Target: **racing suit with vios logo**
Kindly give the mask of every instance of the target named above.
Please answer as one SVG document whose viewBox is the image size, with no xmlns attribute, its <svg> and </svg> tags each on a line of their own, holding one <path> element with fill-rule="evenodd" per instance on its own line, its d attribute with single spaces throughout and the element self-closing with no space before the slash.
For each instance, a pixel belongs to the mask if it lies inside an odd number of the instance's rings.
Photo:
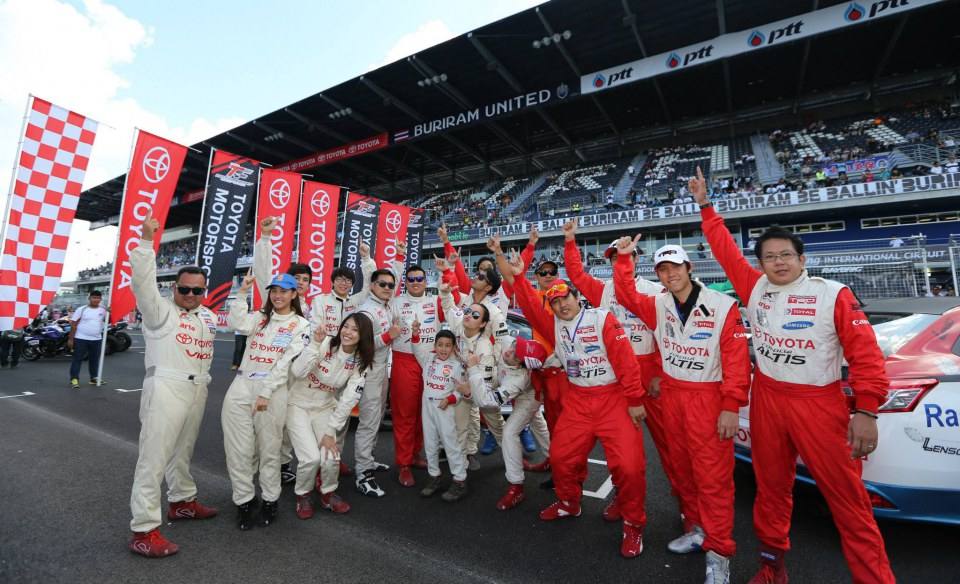
<svg viewBox="0 0 960 584">
<path fill-rule="evenodd" d="M 749 351 L 736 300 L 695 283 L 688 302 L 694 306 L 684 319 L 680 314 L 675 297 L 669 293 L 656 296 L 641 295 L 635 291 L 633 259 L 628 256 L 619 256 L 615 264 L 615 283 L 621 303 L 653 329 L 660 350 L 662 373 L 661 391 L 664 427 L 671 437 L 668 446 L 675 477 L 674 487 L 686 522 L 685 531 L 689 532 L 694 526 L 701 527 L 706 534 L 702 548 L 728 558 L 734 555 L 736 547 L 733 537 L 734 511 L 734 443 L 732 439 L 721 440 L 716 426 L 722 411 L 738 413 L 740 407 L 747 404 L 750 375 Z"/>
<path fill-rule="evenodd" d="M 565 366 L 570 385 L 563 399 L 563 408 L 551 436 L 550 456 L 557 499 L 579 505 L 582 495 L 582 481 L 586 474 L 587 457 L 598 438 L 606 454 L 608 467 L 618 490 L 623 519 L 642 530 L 645 525 L 645 455 L 643 445 L 643 433 L 634 426 L 626 408 L 643 405 L 644 392 L 641 373 L 623 327 L 607 309 L 582 309 L 571 322 L 550 315 L 542 306 L 540 296 L 527 280 L 517 277 L 514 285 L 518 302 L 529 322 L 554 348 L 555 357 Z"/>
<path fill-rule="evenodd" d="M 255 497 L 254 476 L 258 470 L 263 499 L 271 502 L 279 499 L 281 484 L 280 472 L 282 432 L 286 419 L 289 370 L 291 361 L 298 355 L 309 340 L 309 322 L 294 311 L 284 315 L 272 313 L 268 322 L 263 312 L 247 312 L 246 294 L 239 293 L 229 306 L 228 327 L 247 335 L 247 346 L 242 363 L 224 398 L 221 417 L 227 466 L 231 481 L 233 503 L 241 506 Z M 259 396 L 270 401 L 267 411 L 255 411 L 255 402 Z M 255 468 L 255 461 L 259 461 L 259 469 Z"/>
<path fill-rule="evenodd" d="M 784 286 L 774 285 L 745 259 L 717 212 L 710 206 L 701 211 L 704 232 L 715 256 L 741 299 L 748 299 L 747 318 L 751 323 L 756 365 L 751 393 L 750 424 L 752 456 L 757 482 L 757 495 L 754 507 L 754 527 L 766 554 L 776 560 L 790 548 L 789 532 L 792 510 L 792 494 L 798 453 L 815 480 L 830 509 L 839 532 L 843 551 L 854 582 L 891 583 L 895 581 L 868 495 L 861 479 L 862 461 L 852 459 L 847 434 L 851 416 L 841 386 L 841 368 L 845 357 L 848 364 L 848 382 L 854 392 L 857 408 L 875 413 L 886 398 L 889 382 L 885 373 L 884 358 L 872 329 L 852 292 L 840 283 L 810 276 L 804 271 L 798 279 Z"/>
<path fill-rule="evenodd" d="M 168 487 L 167 497 L 170 503 L 194 500 L 197 488 L 189 468 L 206 401 L 216 332 L 216 315 L 204 306 L 188 311 L 176 305 L 172 299 L 162 297 L 157 289 L 156 260 L 152 241 L 142 241 L 131 253 L 132 286 L 142 318 L 142 330 L 146 345 L 144 358 L 146 370 L 140 402 L 140 419 L 139 452 L 131 495 L 131 531 L 148 532 L 161 525 L 161 485 L 165 477 Z"/>
</svg>

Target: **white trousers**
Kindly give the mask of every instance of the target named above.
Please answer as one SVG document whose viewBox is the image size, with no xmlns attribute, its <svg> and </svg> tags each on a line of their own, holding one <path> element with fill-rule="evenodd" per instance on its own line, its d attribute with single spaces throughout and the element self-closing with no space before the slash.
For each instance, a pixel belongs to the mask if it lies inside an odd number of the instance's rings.
<svg viewBox="0 0 960 584">
<path fill-rule="evenodd" d="M 478 447 L 481 435 L 480 409 L 472 400 L 462 400 L 455 406 L 458 437 L 462 449 L 466 455 L 475 455 L 478 451 Z M 484 408 L 482 412 L 488 428 L 494 436 L 497 442 L 502 445 L 504 420 L 499 408 Z"/>
<path fill-rule="evenodd" d="M 546 423 L 540 410 L 541 403 L 536 400 L 533 390 L 522 393 L 514 399 L 512 412 L 505 424 L 503 432 L 502 451 L 505 467 L 505 475 L 508 482 L 512 484 L 522 484 L 524 480 L 522 446 L 519 436 L 524 427 L 530 424 L 532 429 L 536 426 L 538 417 L 545 428 Z M 548 431 L 545 435 L 545 443 L 539 441 L 541 447 L 549 453 L 549 434 Z"/>
<path fill-rule="evenodd" d="M 319 442 L 327 426 L 328 421 L 334 410 L 333 408 L 306 408 L 291 404 L 287 408 L 286 428 L 298 461 L 295 492 L 298 496 L 308 494 L 315 486 L 317 473 L 321 473 L 322 481 L 321 493 L 326 494 L 334 491 L 338 488 L 339 470 L 339 462 L 327 453 L 327 459 L 323 461 Z"/>
<path fill-rule="evenodd" d="M 366 375 L 362 396 L 359 402 L 359 418 L 355 438 L 355 468 L 358 475 L 374 468 L 374 459 L 373 452 L 377 442 L 379 427 L 386 409 L 386 390 L 387 378 L 386 374 L 387 364 L 374 364 Z"/>
<path fill-rule="evenodd" d="M 267 411 L 254 412 L 254 401 L 249 396 L 256 394 L 251 385 L 258 382 L 237 377 L 231 385 L 224 399 L 221 415 L 226 461 L 232 487 L 232 500 L 237 506 L 253 500 L 255 493 L 254 476 L 259 469 L 259 479 L 263 500 L 275 501 L 279 498 L 281 489 L 280 456 L 282 433 L 287 411 L 287 390 L 283 389 L 273 392 Z"/>
<path fill-rule="evenodd" d="M 438 407 L 438 402 L 429 398 L 425 395 L 422 400 L 422 418 L 424 445 L 429 475 L 433 477 L 442 476 L 439 464 L 439 448 L 444 448 L 453 479 L 457 481 L 465 481 L 467 474 L 467 467 L 466 456 L 461 448 L 458 436 L 454 406 L 450 406 L 443 410 Z"/>
<path fill-rule="evenodd" d="M 138 455 L 130 501 L 132 517 L 131 530 L 137 532 L 148 532 L 162 524 L 161 501 L 161 486 L 165 477 L 168 486 L 167 497 L 170 502 L 190 501 L 196 497 L 197 488 L 189 468 L 207 397 L 207 386 L 150 376 L 144 380 L 139 415 L 141 426 Z"/>
</svg>

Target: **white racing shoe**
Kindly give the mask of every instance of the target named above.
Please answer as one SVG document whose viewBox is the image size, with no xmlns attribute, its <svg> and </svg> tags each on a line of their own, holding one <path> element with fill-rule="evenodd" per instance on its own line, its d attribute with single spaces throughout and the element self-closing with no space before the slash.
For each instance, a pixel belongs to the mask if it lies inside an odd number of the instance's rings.
<svg viewBox="0 0 960 584">
<path fill-rule="evenodd" d="M 367 470 L 357 476 L 356 481 L 356 489 L 362 494 L 369 497 L 378 498 L 385 496 L 385 493 L 378 484 L 374 476 L 374 470 Z"/>
<path fill-rule="evenodd" d="M 698 526 L 694 526 L 691 531 L 669 542 L 667 547 L 670 552 L 678 554 L 688 554 L 701 551 L 705 536 L 704 531 Z"/>
<path fill-rule="evenodd" d="M 730 569 L 729 565 L 730 561 L 727 557 L 721 556 L 712 551 L 706 552 L 706 571 L 705 584 L 729 584 L 730 580 Z"/>
</svg>

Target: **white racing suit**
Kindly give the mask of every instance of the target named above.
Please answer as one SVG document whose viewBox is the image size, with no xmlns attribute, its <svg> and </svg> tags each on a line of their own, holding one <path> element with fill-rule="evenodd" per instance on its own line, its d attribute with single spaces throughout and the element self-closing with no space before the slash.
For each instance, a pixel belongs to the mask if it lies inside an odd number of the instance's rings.
<svg viewBox="0 0 960 584">
<path fill-rule="evenodd" d="M 299 354 L 309 337 L 309 322 L 292 311 L 284 316 L 273 312 L 269 321 L 262 312 L 248 313 L 245 294 L 239 293 L 229 306 L 228 326 L 248 336 L 243 362 L 225 396 L 221 413 L 226 461 L 232 485 L 232 499 L 237 506 L 246 503 L 255 497 L 254 477 L 259 460 L 259 480 L 264 500 L 275 501 L 279 498 L 282 432 L 286 417 L 288 376 L 291 361 Z M 267 411 L 256 412 L 253 408 L 258 397 L 269 399 Z"/>
<path fill-rule="evenodd" d="M 463 319 L 463 310 L 454 305 L 452 294 L 441 294 L 441 302 L 444 309 L 445 319 L 450 329 L 457 336 L 457 349 L 461 358 L 466 359 L 472 352 L 480 357 L 484 381 L 492 387 L 497 386 L 497 370 L 496 353 L 499 342 L 495 347 L 487 328 L 470 338 L 466 337 L 462 323 Z M 456 409 L 458 433 L 460 441 L 466 455 L 475 455 L 478 451 L 478 444 L 480 440 L 480 408 L 471 398 L 458 401 Z M 504 421 L 499 407 L 483 408 L 483 413 L 489 429 L 498 443 L 502 444 Z M 488 306 L 491 318 L 490 323 L 495 322 L 495 315 L 500 316 L 498 308 Z"/>
<path fill-rule="evenodd" d="M 370 317 L 373 324 L 375 347 L 374 363 L 366 376 L 363 395 L 359 403 L 359 418 L 355 436 L 355 470 L 358 475 L 374 468 L 373 451 L 377 442 L 379 427 L 386 408 L 387 364 L 391 351 L 392 340 L 388 332 L 392 324 L 391 308 L 371 293 L 358 311 Z"/>
<path fill-rule="evenodd" d="M 286 427 L 298 460 L 297 476 L 295 491 L 296 495 L 305 495 L 314 488 L 317 472 L 321 472 L 322 482 L 321 493 L 326 494 L 338 489 L 339 470 L 339 460 L 320 449 L 319 442 L 324 435 L 337 436 L 346 425 L 353 407 L 361 400 L 364 383 L 364 373 L 360 372 L 356 354 L 345 353 L 341 347 L 332 352 L 330 348 L 332 337 L 326 337 L 321 343 L 312 340 L 293 363 L 290 370 L 291 384 L 287 407 Z"/>
<path fill-rule="evenodd" d="M 463 381 L 465 371 L 462 363 L 453 356 L 444 361 L 434 355 L 420 361 L 424 372 L 424 389 L 422 397 L 422 419 L 425 453 L 427 458 L 428 474 L 433 477 L 441 476 L 439 461 L 439 448 L 444 448 L 453 479 L 460 482 L 467 479 L 467 465 L 466 456 L 461 446 L 455 410 L 456 405 L 463 400 L 456 388 L 457 384 Z M 441 401 L 450 404 L 446 409 L 439 409 Z"/>
<path fill-rule="evenodd" d="M 216 317 L 206 306 L 187 311 L 159 294 L 156 279 L 156 260 L 152 241 L 142 241 L 130 254 L 133 292 L 142 315 L 142 330 L 146 345 L 144 362 L 146 370 L 140 404 L 140 423 L 139 449 L 130 502 L 132 516 L 131 531 L 147 532 L 161 526 L 161 484 L 165 477 L 168 487 L 167 498 L 171 503 L 194 500 L 197 488 L 189 469 L 194 447 L 205 407 L 216 331 Z"/>
<path fill-rule="evenodd" d="M 497 390 L 493 388 L 485 381 L 482 365 L 468 368 L 468 377 L 471 388 L 471 399 L 482 408 L 499 408 L 513 399 L 513 410 L 503 428 L 502 452 L 506 471 L 506 478 L 509 483 L 522 485 L 524 481 L 522 446 L 519 437 L 521 432 L 528 423 L 533 427 L 538 417 L 542 426 L 547 425 L 540 410 L 542 403 L 536 399 L 534 390 L 531 384 L 529 371 L 524 368 L 511 366 L 501 361 L 498 372 L 499 381 Z M 549 433 L 546 442 L 540 445 L 549 453 Z"/>
</svg>

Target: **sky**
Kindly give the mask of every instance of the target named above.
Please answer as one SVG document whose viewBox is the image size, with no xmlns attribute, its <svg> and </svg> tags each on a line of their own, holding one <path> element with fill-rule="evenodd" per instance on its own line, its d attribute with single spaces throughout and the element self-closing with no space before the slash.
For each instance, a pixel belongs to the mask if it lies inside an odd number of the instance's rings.
<svg viewBox="0 0 960 584">
<path fill-rule="evenodd" d="M 195 143 L 361 74 L 538 4 L 541 0 L 404 0 L 400 2 L 381 0 L 276 0 L 268 4 L 254 0 L 206 1 L 0 0 L 0 187 L 3 191 L 0 210 L 5 219 L 10 179 L 29 93 L 101 122 L 83 187 L 87 189 L 126 172 L 135 126 L 185 144 Z M 76 220 L 73 226 L 62 281 L 74 280 L 78 271 L 112 261 L 117 228 L 109 227 L 91 231 L 87 222 Z"/>
</svg>

